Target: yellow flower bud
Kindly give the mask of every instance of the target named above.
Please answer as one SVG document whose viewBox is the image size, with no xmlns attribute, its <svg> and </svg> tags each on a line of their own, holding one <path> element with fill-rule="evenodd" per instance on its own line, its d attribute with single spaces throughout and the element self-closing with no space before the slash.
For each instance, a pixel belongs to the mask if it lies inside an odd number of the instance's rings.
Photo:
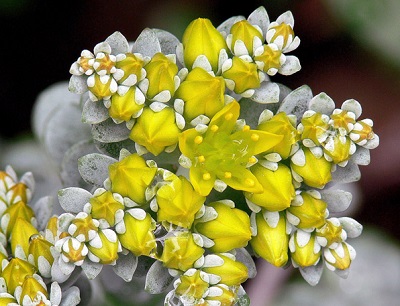
<svg viewBox="0 0 400 306">
<path fill-rule="evenodd" d="M 178 66 L 162 53 L 156 53 L 148 64 L 143 68 L 146 70 L 147 74 L 146 78 L 149 80 L 149 86 L 146 95 L 149 99 L 153 99 L 156 95 L 165 90 L 168 91 L 171 97 L 175 94 L 175 83 L 174 78 L 177 74 L 178 70 Z"/>
<path fill-rule="evenodd" d="M 109 109 L 108 108 L 110 117 L 119 120 L 125 121 L 129 121 L 132 117 L 132 116 L 138 112 L 144 107 L 144 103 L 138 103 L 136 96 L 137 90 L 139 90 L 135 86 L 131 86 L 123 96 L 117 93 L 111 97 L 111 105 Z"/>
<path fill-rule="evenodd" d="M 286 113 L 284 112 L 279 112 L 268 120 L 260 124 L 256 129 L 268 132 L 278 135 L 283 135 L 282 141 L 267 151 L 266 153 L 270 153 L 274 152 L 279 154 L 282 159 L 287 159 L 290 155 L 292 147 L 297 142 L 299 138 L 299 134 L 296 129 L 290 121 Z"/>
<path fill-rule="evenodd" d="M 91 209 L 91 216 L 96 219 L 105 219 L 110 226 L 114 226 L 116 221 L 115 216 L 117 212 L 124 209 L 124 205 L 113 197 L 113 193 L 109 191 L 104 190 L 101 194 L 96 195 L 92 197 L 89 201 L 92 206 Z"/>
<path fill-rule="evenodd" d="M 331 179 L 331 174 L 332 164 L 323 157 L 316 157 L 308 148 L 304 148 L 305 161 L 305 165 L 301 166 L 295 164 L 291 160 L 291 166 L 292 170 L 302 177 L 304 183 L 311 187 L 319 188 L 323 188 Z"/>
<path fill-rule="evenodd" d="M 280 213 L 278 222 L 275 227 L 270 226 L 264 217 L 262 213 L 257 213 L 256 217 L 257 235 L 253 237 L 250 241 L 252 247 L 256 254 L 275 266 L 280 267 L 284 266 L 288 260 L 288 247 L 289 237 L 286 231 L 286 220 L 284 216 Z"/>
<path fill-rule="evenodd" d="M 17 301 L 13 296 L 8 293 L 0 293 L 0 306 L 7 306 L 11 304 L 12 303 L 17 303 Z"/>
<path fill-rule="evenodd" d="M 299 196 L 301 199 L 301 205 L 293 205 L 286 210 L 293 216 L 288 217 L 289 221 L 293 223 L 297 227 L 303 229 L 317 228 L 321 227 L 325 224 L 327 212 L 327 203 L 319 198 L 314 197 L 311 193 L 307 192 L 301 192 Z"/>
<path fill-rule="evenodd" d="M 347 161 L 350 157 L 351 151 L 350 153 L 351 147 L 351 142 L 350 138 L 344 136 L 336 135 L 332 137 L 329 137 L 326 144 L 324 144 L 324 153 L 331 158 L 333 163 L 338 164 L 342 162 Z"/>
<path fill-rule="evenodd" d="M 53 243 L 54 243 L 55 238 L 57 237 L 58 227 L 58 218 L 57 216 L 53 216 L 48 220 L 45 231 L 46 233 L 46 239 Z"/>
<path fill-rule="evenodd" d="M 250 89 L 255 89 L 260 87 L 260 80 L 258 72 L 257 65 L 254 63 L 246 61 L 238 57 L 233 57 L 232 62 L 232 66 L 222 74 L 225 79 L 231 79 L 234 83 L 234 88 L 231 88 L 235 93 L 240 94 Z"/>
<path fill-rule="evenodd" d="M 20 201 L 16 203 L 11 205 L 4 211 L 2 219 L 5 218 L 9 218 L 8 222 L 4 222 L 4 220 L 2 220 L 2 228 L 4 233 L 8 238 L 11 232 L 15 227 L 16 220 L 19 218 L 23 219 L 29 222 L 30 223 L 32 219 L 35 215 L 34 212 L 31 207 L 24 202 Z"/>
<path fill-rule="evenodd" d="M 185 177 L 182 176 L 176 177 L 169 183 L 162 186 L 157 192 L 156 198 L 158 206 L 157 217 L 158 222 L 166 221 L 179 226 L 187 228 L 190 228 L 194 220 L 195 215 L 200 209 L 205 201 L 205 197 L 196 192 L 190 182 Z"/>
<path fill-rule="evenodd" d="M 349 268 L 351 264 L 351 262 L 355 259 L 356 253 L 353 247 L 345 242 L 340 243 L 335 249 L 325 248 L 324 251 L 324 256 L 326 263 L 327 267 L 331 270 L 335 270 L 336 269 L 341 270 L 345 270 Z"/>
<path fill-rule="evenodd" d="M 223 284 L 219 284 L 217 285 L 212 287 L 213 293 L 214 294 L 215 294 L 217 289 L 220 293 L 219 295 L 208 295 L 205 300 L 208 301 L 218 301 L 221 303 L 220 306 L 230 306 L 234 305 L 237 299 L 237 287 L 235 286 L 231 287 L 225 286 Z"/>
<path fill-rule="evenodd" d="M 192 233 L 186 232 L 188 233 L 180 233 L 175 236 L 165 239 L 163 252 L 160 259 L 163 263 L 165 267 L 178 270 L 185 271 L 193 267 L 194 263 L 202 256 L 205 250 L 201 247 L 195 243 Z"/>
<path fill-rule="evenodd" d="M 289 244 L 291 255 L 292 261 L 297 265 L 301 267 L 306 267 L 316 265 L 318 262 L 322 253 L 320 245 L 316 241 L 315 234 L 311 233 L 307 233 L 303 231 L 299 230 L 294 233 L 290 239 Z"/>
<path fill-rule="evenodd" d="M 117 224 L 116 231 L 120 242 L 122 246 L 132 252 L 136 256 L 146 255 L 147 256 L 151 254 L 156 247 L 156 243 L 155 238 L 153 231 L 155 227 L 154 222 L 149 214 L 142 210 L 135 207 L 134 209 L 126 211 L 123 222 Z"/>
<path fill-rule="evenodd" d="M 308 139 L 314 142 L 315 145 L 319 145 L 325 140 L 327 136 L 327 132 L 330 128 L 329 123 L 329 117 L 323 114 L 319 113 L 315 113 L 309 112 L 311 113 L 305 113 L 308 115 L 303 117 L 301 120 L 302 131 L 301 132 L 301 140 Z"/>
<path fill-rule="evenodd" d="M 191 297 L 197 300 L 201 299 L 207 291 L 209 287 L 209 283 L 205 279 L 204 272 L 199 270 L 191 269 L 184 274 L 179 278 L 180 283 L 178 285 L 175 289 L 176 294 L 180 296 L 184 296 Z"/>
<path fill-rule="evenodd" d="M 357 121 L 353 129 L 350 134 L 350 138 L 357 144 L 362 146 L 366 144 L 370 140 L 371 140 L 376 137 L 375 133 L 373 131 L 373 124 L 372 120 L 368 119 L 363 119 L 365 120 Z"/>
<path fill-rule="evenodd" d="M 118 257 L 118 252 L 120 248 L 120 245 L 116 234 L 113 230 L 109 229 L 105 229 L 103 230 L 99 230 L 98 235 L 87 244 L 89 251 L 89 258 L 96 263 L 98 259 L 98 262 L 105 265 L 114 263 Z M 98 258 L 93 258 L 92 255 L 96 256 Z"/>
<path fill-rule="evenodd" d="M 274 75 L 282 65 L 283 61 L 282 60 L 282 51 L 278 49 L 275 45 L 264 45 L 258 49 L 254 57 L 254 60 L 258 66 L 262 71 L 272 75 Z"/>
<path fill-rule="evenodd" d="M 66 233 L 61 235 L 61 237 L 65 235 L 65 237 L 56 242 L 56 247 L 59 246 L 61 251 L 62 257 L 65 262 L 69 262 L 73 263 L 78 266 L 82 264 L 86 257 L 88 253 L 88 249 L 85 243 L 80 241 L 73 237 L 68 236 L 68 234 Z"/>
<path fill-rule="evenodd" d="M 17 286 L 22 286 L 24 281 L 27 276 L 31 276 L 36 272 L 36 268 L 28 262 L 22 259 L 18 258 L 12 258 L 8 264 L 4 269 L 2 273 L 2 277 L 3 277 L 7 285 L 7 291 L 13 294 Z"/>
<path fill-rule="evenodd" d="M 139 204 L 146 204 L 145 193 L 146 188 L 151 184 L 156 173 L 157 169 L 148 167 L 144 159 L 137 154 L 131 154 L 120 161 L 110 165 L 109 168 L 109 176 L 111 183 L 111 191 L 127 197 Z"/>
<path fill-rule="evenodd" d="M 125 55 L 121 57 L 122 56 L 117 57 L 117 60 L 115 66 L 117 69 L 121 69 L 123 71 L 123 75 L 121 79 L 118 80 L 118 82 L 123 83 L 128 77 L 131 78 L 133 74 L 136 81 L 131 83 L 135 83 L 135 84 L 139 81 L 143 79 L 145 73 L 143 70 L 144 63 L 143 59 L 136 55 L 131 53 L 126 53 Z"/>
<path fill-rule="evenodd" d="M 260 38 L 258 39 L 262 42 L 264 38 L 263 37 L 262 33 L 256 28 L 252 25 L 246 20 L 242 20 L 237 22 L 231 27 L 230 33 L 232 34 L 232 45 L 231 49 L 234 46 L 236 41 L 238 40 L 242 41 L 245 45 L 248 52 L 251 57 L 253 53 L 253 45 L 255 37 Z"/>
<path fill-rule="evenodd" d="M 39 233 L 37 229 L 29 222 L 22 218 L 17 218 L 12 229 L 11 236 L 11 249 L 14 254 L 15 252 L 15 248 L 16 248 L 18 244 L 23 250 L 27 257 L 28 253 L 30 241 L 31 236 L 36 235 Z"/>
<path fill-rule="evenodd" d="M 30 237 L 30 242 L 28 252 L 29 254 L 28 259 L 30 263 L 37 267 L 41 275 L 46 278 L 51 277 L 51 267 L 54 261 L 54 258 L 50 250 L 50 248 L 54 245 L 48 241 L 41 235 L 34 235 Z"/>
<path fill-rule="evenodd" d="M 33 301 L 38 296 L 39 292 L 44 295 L 47 300 L 49 297 L 49 295 L 45 287 L 42 286 L 45 284 L 41 284 L 35 277 L 31 276 L 26 276 L 26 277 L 22 285 L 22 290 L 19 303 L 22 304 L 22 302 L 25 296 L 27 296 Z"/>
<path fill-rule="evenodd" d="M 217 72 L 220 51 L 223 49 L 227 50 L 227 46 L 224 38 L 212 24 L 210 20 L 205 18 L 199 18 L 192 21 L 185 30 L 182 40 L 184 51 L 184 61 L 189 70 L 192 68 L 193 64 L 199 55 L 205 55 L 210 63 L 214 72 Z"/>
<path fill-rule="evenodd" d="M 255 204 L 271 211 L 280 211 L 289 207 L 292 200 L 295 196 L 295 190 L 292 181 L 292 177 L 290 169 L 283 164 L 279 163 L 277 170 L 273 171 L 264 167 L 259 164 L 257 164 L 251 167 L 251 171 L 263 187 L 263 193 L 252 193 L 246 192 L 244 193 L 246 198 Z"/>
<path fill-rule="evenodd" d="M 8 192 L 8 193 L 12 194 L 12 195 L 8 201 L 9 204 L 13 204 L 13 203 L 21 201 L 27 204 L 31 196 L 31 192 L 27 186 L 23 183 L 19 182 L 12 186 Z"/>
<path fill-rule="evenodd" d="M 184 81 L 180 85 L 176 92 L 175 97 L 184 100 L 184 111 L 183 115 L 186 120 L 189 121 L 200 115 L 204 115 L 210 118 L 223 108 L 224 102 L 225 82 L 223 78 L 218 76 L 216 77 L 211 75 L 202 68 L 197 67 L 191 70 Z"/>
<path fill-rule="evenodd" d="M 68 231 L 71 236 L 82 242 L 86 242 L 94 238 L 98 232 L 99 224 L 98 220 L 94 219 L 89 215 L 87 213 L 81 212 L 74 219 L 69 226 Z"/>
<path fill-rule="evenodd" d="M 112 76 L 108 75 L 99 76 L 98 74 L 92 74 L 88 79 L 88 88 L 89 90 L 97 100 L 100 100 L 104 98 L 108 98 L 112 95 L 117 91 L 117 84 L 115 80 L 114 80 Z"/>
<path fill-rule="evenodd" d="M 167 147 L 177 144 L 179 136 L 181 132 L 176 123 L 175 112 L 172 108 L 168 107 L 156 112 L 149 107 L 145 107 L 142 114 L 137 120 L 130 133 L 130 139 L 143 146 L 154 155 L 157 155 L 164 151 Z"/>
<path fill-rule="evenodd" d="M 215 259 L 221 264 L 213 263 L 212 265 L 203 267 L 202 270 L 207 273 L 216 275 L 221 278 L 219 283 L 224 284 L 228 286 L 237 286 L 244 282 L 248 279 L 248 270 L 246 266 L 241 262 L 233 259 L 227 256 L 219 254 L 207 255 L 208 256 L 215 256 Z M 207 257 L 206 260 L 207 263 Z"/>
<path fill-rule="evenodd" d="M 204 222 L 196 222 L 195 229 L 201 234 L 213 240 L 215 244 L 209 249 L 213 252 L 226 252 L 236 248 L 245 247 L 251 238 L 250 219 L 247 213 L 239 209 L 230 207 L 220 202 L 214 202 L 207 205 L 214 208 L 218 215 L 215 219 Z"/>
<path fill-rule="evenodd" d="M 323 246 L 332 247 L 330 246 L 335 245 L 342 242 L 342 240 L 346 238 L 346 235 L 342 226 L 337 218 L 333 218 L 326 220 L 326 223 L 320 228 L 316 230 L 316 237 L 318 242 Z"/>
</svg>

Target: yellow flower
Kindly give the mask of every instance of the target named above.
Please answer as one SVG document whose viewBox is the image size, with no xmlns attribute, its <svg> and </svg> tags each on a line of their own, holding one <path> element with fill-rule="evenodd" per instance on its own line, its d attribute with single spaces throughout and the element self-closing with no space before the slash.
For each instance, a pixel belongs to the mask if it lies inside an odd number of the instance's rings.
<svg viewBox="0 0 400 306">
<path fill-rule="evenodd" d="M 325 247 L 325 246 L 333 248 L 346 239 L 347 235 L 342 226 L 337 218 L 331 218 L 327 220 L 326 219 L 326 223 L 323 226 L 316 230 L 316 238 L 318 242 L 321 246 Z"/>
<path fill-rule="evenodd" d="M 182 40 L 184 51 L 184 61 L 187 68 L 192 69 L 193 64 L 199 55 L 203 55 L 206 56 L 211 65 L 214 72 L 218 72 L 219 56 L 221 50 L 227 50 L 227 46 L 224 38 L 212 24 L 210 20 L 205 18 L 199 18 L 192 21 L 185 30 Z"/>
<path fill-rule="evenodd" d="M 126 157 L 120 161 L 110 165 L 109 168 L 109 176 L 111 183 L 111 191 L 118 193 L 123 196 L 127 197 L 139 204 L 143 204 L 146 202 L 145 191 L 152 182 L 157 170 L 158 169 L 148 167 L 145 160 L 137 154 L 135 153 Z"/>
<path fill-rule="evenodd" d="M 184 81 L 180 85 L 176 92 L 175 97 L 184 100 L 184 110 L 183 115 L 186 120 L 190 121 L 200 115 L 204 115 L 210 118 L 223 108 L 224 102 L 225 83 L 222 77 L 216 77 L 211 75 L 202 68 L 197 67 L 190 71 Z"/>
<path fill-rule="evenodd" d="M 219 179 L 234 189 L 259 193 L 263 191 L 262 186 L 248 168 L 248 166 L 256 161 L 254 155 L 264 152 L 281 141 L 282 136 L 258 130 L 251 130 L 249 126 L 244 126 L 240 131 L 234 131 L 240 110 L 239 103 L 234 100 L 213 116 L 205 133 L 201 133 L 194 128 L 184 131 L 179 138 L 179 148 L 184 155 L 191 160 L 190 174 L 190 178 L 195 190 L 204 196 L 208 195 L 214 186 L 215 181 Z"/>
<path fill-rule="evenodd" d="M 117 224 L 116 229 L 117 235 L 118 233 L 118 238 L 122 246 L 132 252 L 136 256 L 146 255 L 147 256 L 151 254 L 154 250 L 156 246 L 155 236 L 153 232 L 155 228 L 154 220 L 152 219 L 150 215 L 143 210 L 138 208 L 134 208 L 125 212 L 125 215 L 123 221 Z"/>
<path fill-rule="evenodd" d="M 245 192 L 245 197 L 253 203 L 259 206 L 267 209 L 271 211 L 280 211 L 289 207 L 292 200 L 295 196 L 295 190 L 292 181 L 292 177 L 290 169 L 286 166 L 284 164 L 278 163 L 278 168 L 274 171 L 266 168 L 259 164 L 257 164 L 251 167 L 251 171 L 263 187 L 263 193 L 251 193 Z"/>
<path fill-rule="evenodd" d="M 158 206 L 157 217 L 158 222 L 166 221 L 179 226 L 187 228 L 190 228 L 194 220 L 195 214 L 200 210 L 206 198 L 198 194 L 193 188 L 190 182 L 184 176 L 175 176 L 172 181 L 162 186 L 157 192 L 156 197 Z"/>
<path fill-rule="evenodd" d="M 319 188 L 323 188 L 331 179 L 331 174 L 332 164 L 323 157 L 317 157 L 307 148 L 303 148 L 304 156 L 304 165 L 298 165 L 292 158 L 291 163 L 291 169 L 296 173 L 303 179 L 304 183 L 311 187 Z"/>
<path fill-rule="evenodd" d="M 105 219 L 110 226 L 114 226 L 116 222 L 116 215 L 118 211 L 123 211 L 124 207 L 123 203 L 122 203 L 114 198 L 113 193 L 105 190 L 101 191 L 99 189 L 99 193 L 96 193 L 89 201 L 91 205 L 91 216 L 96 219 Z"/>
<path fill-rule="evenodd" d="M 267 44 L 269 45 L 264 45 L 256 50 L 254 60 L 260 70 L 270 75 L 275 75 L 281 67 L 285 60 L 285 58 L 281 50 L 279 50 L 277 46 L 273 44 Z"/>
<path fill-rule="evenodd" d="M 278 153 L 282 159 L 286 159 L 290 156 L 291 150 L 293 146 L 299 139 L 299 134 L 297 130 L 288 116 L 285 112 L 279 112 L 268 120 L 263 122 L 258 125 L 257 129 L 279 135 L 283 135 L 283 139 L 277 145 L 266 151 L 266 153 Z"/>
<path fill-rule="evenodd" d="M 199 270 L 194 269 L 190 269 L 179 278 L 179 283 L 175 290 L 176 294 L 183 296 L 192 297 L 196 300 L 200 300 L 207 291 L 209 287 L 209 283 L 204 279 L 206 278 L 205 273 Z"/>
<path fill-rule="evenodd" d="M 225 204 L 220 202 L 215 202 L 208 204 L 208 206 L 214 208 L 218 215 L 215 219 L 209 220 L 205 222 L 199 221 L 195 223 L 195 227 L 198 232 L 210 239 L 215 243 L 210 249 L 213 252 L 226 252 L 236 248 L 245 247 L 251 238 L 250 219 L 247 213 L 237 208 L 232 208 Z"/>
<path fill-rule="evenodd" d="M 7 285 L 7 291 L 13 294 L 17 286 L 22 286 L 23 283 L 26 277 L 32 276 L 36 272 L 36 268 L 28 262 L 22 259 L 18 258 L 12 258 L 2 272 L 1 276 L 3 277 Z"/>
<path fill-rule="evenodd" d="M 138 92 L 140 90 L 136 87 L 132 86 L 123 94 L 115 93 L 117 94 L 112 95 L 111 100 L 111 105 L 109 109 L 109 114 L 111 118 L 124 121 L 128 121 L 141 110 L 144 106 L 144 98 L 143 94 Z"/>
<path fill-rule="evenodd" d="M 323 114 L 309 110 L 304 113 L 303 117 L 299 126 L 299 131 L 301 134 L 301 139 L 311 140 L 315 145 L 321 145 L 326 139 L 328 135 L 328 131 L 330 127 L 329 122 L 329 117 Z"/>
<path fill-rule="evenodd" d="M 252 25 L 246 20 L 242 20 L 237 22 L 231 27 L 231 28 L 230 32 L 232 36 L 231 41 L 232 46 L 231 49 L 234 49 L 235 44 L 238 40 L 243 42 L 246 47 L 247 50 L 249 55 L 252 56 L 254 47 L 253 43 L 254 43 L 255 38 L 258 38 L 261 43 L 264 39 L 262 33 L 256 28 Z"/>
<path fill-rule="evenodd" d="M 288 214 L 288 220 L 292 222 L 296 227 L 303 229 L 317 228 L 321 227 L 325 224 L 326 220 L 327 212 L 327 203 L 311 192 L 303 191 L 298 196 L 294 202 L 292 206 L 287 209 Z"/>
<path fill-rule="evenodd" d="M 89 251 L 88 256 L 93 262 L 98 262 L 105 265 L 115 263 L 118 257 L 118 252 L 121 248 L 116 234 L 113 230 L 109 229 L 98 230 L 98 233 L 95 238 L 90 241 L 87 246 Z M 92 255 L 96 256 L 94 259 Z"/>
<path fill-rule="evenodd" d="M 248 90 L 255 89 L 259 87 L 261 81 L 258 72 L 257 66 L 255 63 L 247 61 L 241 58 L 235 56 L 232 60 L 232 64 L 229 69 L 223 70 L 222 76 L 226 79 L 233 81 L 233 86 L 227 86 L 236 93 L 241 94 Z"/>
<path fill-rule="evenodd" d="M 289 246 L 291 254 L 292 261 L 295 266 L 306 267 L 316 265 L 320 259 L 321 253 L 321 247 L 316 241 L 314 233 L 308 233 L 301 230 L 297 230 L 291 237 L 289 241 Z"/>
<path fill-rule="evenodd" d="M 147 73 L 146 79 L 147 78 L 149 82 L 149 86 L 146 95 L 150 99 L 154 99 L 160 92 L 167 91 L 170 99 L 175 93 L 175 77 L 178 71 L 178 66 L 166 56 L 162 53 L 156 53 L 148 64 L 144 68 Z"/>
<path fill-rule="evenodd" d="M 336 135 L 334 136 L 328 137 L 327 142 L 323 144 L 324 152 L 328 157 L 326 159 L 331 159 L 334 164 L 339 164 L 348 160 L 353 152 L 352 147 L 352 142 L 350 138 L 345 136 Z"/>
<path fill-rule="evenodd" d="M 275 226 L 271 226 L 266 220 L 262 212 L 256 214 L 257 235 L 253 237 L 250 241 L 252 247 L 256 254 L 275 266 L 280 267 L 284 266 L 288 260 L 288 247 L 289 237 L 286 231 L 286 221 L 284 216 L 281 212 L 279 215 L 279 220 Z"/>
<path fill-rule="evenodd" d="M 175 112 L 172 108 L 166 107 L 159 111 L 154 111 L 149 107 L 145 107 L 142 114 L 137 120 L 132 129 L 129 137 L 138 144 L 144 147 L 154 155 L 158 155 L 168 147 L 178 144 L 178 138 L 181 132 L 176 123 Z"/>
<path fill-rule="evenodd" d="M 195 262 L 202 257 L 205 250 L 201 247 L 195 243 L 193 236 L 190 232 L 182 232 L 184 233 L 179 233 L 175 236 L 169 237 L 164 241 L 164 247 L 163 252 L 160 259 L 163 263 L 165 267 L 178 270 L 185 271 L 193 267 Z"/>
<path fill-rule="evenodd" d="M 214 254 L 206 256 L 205 261 L 207 264 L 209 258 L 213 257 L 213 262 L 210 266 L 206 264 L 202 269 L 206 273 L 217 275 L 220 279 L 219 283 L 224 284 L 228 286 L 237 286 L 244 282 L 248 279 L 248 270 L 246 266 L 242 262 L 234 260 L 232 258 L 222 254 Z"/>
</svg>

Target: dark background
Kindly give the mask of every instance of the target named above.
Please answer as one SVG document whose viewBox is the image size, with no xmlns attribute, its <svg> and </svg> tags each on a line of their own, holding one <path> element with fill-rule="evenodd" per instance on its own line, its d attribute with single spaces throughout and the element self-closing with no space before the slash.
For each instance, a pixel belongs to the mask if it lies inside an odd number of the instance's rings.
<svg viewBox="0 0 400 306">
<path fill-rule="evenodd" d="M 271 1 L 245 0 L 235 5 L 230 1 L 202 0 L 148 1 L 144 0 L 134 1 L 86 1 L 0 0 L 0 103 L 1 107 L 0 136 L 4 144 L 30 135 L 30 117 L 33 104 L 38 94 L 48 86 L 59 81 L 69 80 L 69 67 L 79 56 L 83 49 L 93 50 L 95 45 L 117 30 L 134 41 L 144 27 L 153 27 L 168 30 L 180 39 L 184 29 L 193 18 L 208 17 L 216 27 L 226 19 L 235 15 L 247 16 L 260 5 L 264 5 L 272 21 L 286 10 L 291 10 L 295 18 L 295 32 L 301 39 L 300 47 L 293 52 L 300 60 L 303 69 L 294 75 L 286 77 L 276 76 L 271 79 L 282 83 L 294 89 L 304 84 L 309 85 L 315 95 L 323 91 L 333 98 L 338 108 L 345 99 L 354 98 L 363 105 L 362 118 L 373 118 L 376 133 L 380 136 L 381 144 L 377 149 L 371 151 L 371 166 L 361 167 L 362 177 L 359 183 L 363 195 L 361 208 L 355 212 L 354 218 L 364 225 L 372 225 L 384 230 L 388 235 L 400 239 L 398 199 L 400 180 L 398 173 L 400 169 L 400 140 L 397 126 L 399 113 L 400 81 L 399 72 L 378 55 L 353 39 L 340 19 L 327 8 L 322 0 Z"/>
</svg>

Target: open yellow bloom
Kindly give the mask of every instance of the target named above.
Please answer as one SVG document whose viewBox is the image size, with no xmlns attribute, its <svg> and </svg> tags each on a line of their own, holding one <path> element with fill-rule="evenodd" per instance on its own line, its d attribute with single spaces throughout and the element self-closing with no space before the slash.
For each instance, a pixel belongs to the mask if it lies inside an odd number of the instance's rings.
<svg viewBox="0 0 400 306">
<path fill-rule="evenodd" d="M 215 181 L 219 179 L 234 189 L 258 193 L 264 191 L 262 186 L 248 168 L 249 164 L 255 163 L 254 155 L 264 152 L 281 141 L 283 136 L 257 130 L 251 130 L 249 126 L 244 126 L 241 130 L 235 131 L 236 121 L 239 117 L 240 109 L 239 103 L 234 100 L 217 113 L 213 117 L 205 133 L 201 133 L 194 128 L 184 131 L 179 138 L 179 147 L 182 153 L 191 160 L 192 164 L 190 168 L 190 179 L 195 189 L 203 196 L 207 196 L 214 186 Z"/>
</svg>

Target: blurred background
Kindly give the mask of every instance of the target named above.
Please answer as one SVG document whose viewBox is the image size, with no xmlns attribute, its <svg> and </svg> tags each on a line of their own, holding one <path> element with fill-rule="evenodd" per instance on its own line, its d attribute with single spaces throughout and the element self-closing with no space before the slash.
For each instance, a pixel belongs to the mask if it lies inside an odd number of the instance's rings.
<svg viewBox="0 0 400 306">
<path fill-rule="evenodd" d="M 77 59 L 83 49 L 93 50 L 94 46 L 116 31 L 120 31 L 129 40 L 135 40 L 144 27 L 159 28 L 169 31 L 180 39 L 186 26 L 197 17 L 208 17 L 216 27 L 230 16 L 241 15 L 247 17 L 253 10 L 262 5 L 266 8 L 272 21 L 287 10 L 291 10 L 295 19 L 295 34 L 301 38 L 300 47 L 293 52 L 300 60 L 302 67 L 300 72 L 288 77 L 276 76 L 271 79 L 294 89 L 305 84 L 310 86 L 314 94 L 325 92 L 340 106 L 345 99 L 354 98 L 363 105 L 362 118 L 373 118 L 375 131 L 380 137 L 380 146 L 371 152 L 371 165 L 361 168 L 362 178 L 354 187 L 356 191 L 355 206 L 347 213 L 364 225 L 364 234 L 354 241 L 358 256 L 348 279 L 344 281 L 332 273 L 325 272 L 321 283 L 314 289 L 299 279 L 299 274 L 290 270 L 281 271 L 260 263 L 260 272 L 256 279 L 250 281 L 246 284 L 254 306 L 275 305 L 320 305 L 322 297 L 327 305 L 338 305 L 338 298 L 342 305 L 394 305 L 400 296 L 396 291 L 400 286 L 400 257 L 399 253 L 400 227 L 398 194 L 400 190 L 400 133 L 396 130 L 400 111 L 400 0 L 295 0 L 266 1 L 246 0 L 235 4 L 231 1 L 215 0 L 151 0 L 88 1 L 0 0 L 0 107 L 0 163 L 1 169 L 10 162 L 17 171 L 27 171 L 46 163 L 45 159 L 36 148 L 31 131 L 31 112 L 35 101 L 40 92 L 56 82 L 68 81 L 70 65 Z M 379 297 L 387 300 L 381 303 L 373 303 Z M 332 274 L 334 278 L 325 278 L 325 274 Z M 55 186 L 47 186 L 48 191 Z"/>
</svg>

